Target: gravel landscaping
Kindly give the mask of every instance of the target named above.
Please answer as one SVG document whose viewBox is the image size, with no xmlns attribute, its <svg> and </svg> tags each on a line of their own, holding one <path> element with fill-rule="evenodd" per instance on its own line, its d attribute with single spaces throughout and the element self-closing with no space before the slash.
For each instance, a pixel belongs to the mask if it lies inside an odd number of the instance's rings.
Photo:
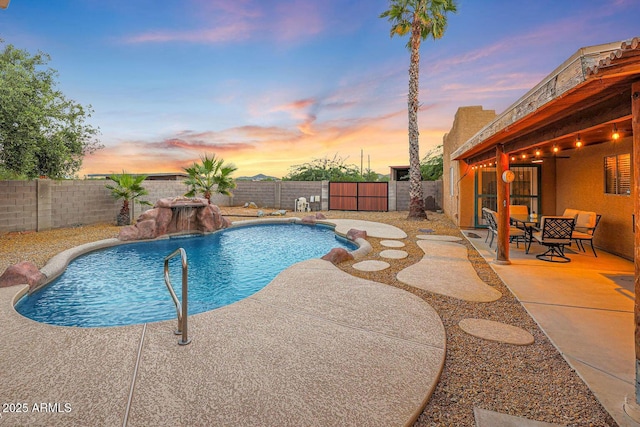
<svg viewBox="0 0 640 427">
<path fill-rule="evenodd" d="M 403 284 L 396 279 L 396 274 L 403 269 L 420 261 L 425 254 L 416 243 L 418 235 L 433 234 L 463 237 L 460 231 L 443 214 L 429 213 L 429 219 L 424 221 L 407 221 L 405 212 L 371 213 L 325 211 L 328 219 L 334 218 L 357 219 L 391 224 L 405 231 L 409 237 L 400 240 L 409 256 L 401 259 L 382 258 L 379 253 L 390 248 L 379 243 L 384 239 L 368 238 L 374 250 L 363 259 L 341 263 L 340 268 L 352 275 L 398 287 L 416 295 L 431 305 L 441 317 L 447 333 L 447 353 L 444 371 L 434 393 L 414 426 L 475 426 L 472 408 L 476 407 L 541 421 L 571 426 L 616 426 L 615 422 L 602 407 L 585 384 L 571 368 L 491 268 L 466 239 L 459 242 L 467 247 L 469 260 L 482 280 L 502 293 L 503 297 L 491 303 L 473 303 L 438 295 Z M 115 237 L 120 228 L 109 224 L 98 224 L 89 226 L 40 232 L 0 233 L 0 274 L 9 266 L 21 261 L 31 261 L 41 268 L 54 255 L 66 249 L 88 242 Z M 522 328 L 534 336 L 535 344 L 522 346 L 484 340 L 465 333 L 458 325 L 461 320 L 474 318 L 496 321 Z M 364 260 L 385 261 L 391 266 L 383 271 L 363 271 L 353 268 L 353 264 Z M 257 211 L 249 209 L 221 208 L 224 214 L 232 221 L 250 219 Z M 301 216 L 290 212 L 286 216 Z"/>
</svg>

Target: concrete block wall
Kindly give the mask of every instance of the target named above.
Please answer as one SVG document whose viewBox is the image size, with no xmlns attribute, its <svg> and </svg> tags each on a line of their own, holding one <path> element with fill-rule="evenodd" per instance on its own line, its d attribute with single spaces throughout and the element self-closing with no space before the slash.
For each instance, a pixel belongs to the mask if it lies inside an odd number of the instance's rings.
<svg viewBox="0 0 640 427">
<path fill-rule="evenodd" d="M 237 181 L 236 183 L 237 187 L 232 191 L 233 195 L 229 203 L 234 206 L 242 206 L 246 203 L 254 202 L 259 208 L 279 208 L 277 198 L 278 190 L 280 186 L 280 182 L 272 181 Z"/>
<path fill-rule="evenodd" d="M 41 230 L 99 223 L 114 223 L 123 201 L 114 200 L 106 186 L 109 182 L 105 180 L 88 180 L 66 181 L 36 180 L 34 181 L 0 181 L 0 232 Z M 288 181 L 276 182 L 270 181 L 256 182 L 240 181 L 237 185 L 232 198 L 217 194 L 212 197 L 212 203 L 221 206 L 241 206 L 248 202 L 255 202 L 259 207 L 264 208 L 293 210 L 295 199 L 301 197 L 322 196 L 323 202 L 312 204 L 312 210 L 327 210 L 328 182 L 298 182 Z M 150 193 L 142 199 L 154 203 L 161 198 L 181 196 L 188 190 L 182 181 L 145 181 L 144 186 Z M 410 184 L 404 180 L 389 184 L 390 203 L 389 210 L 408 210 L 409 202 L 408 189 Z M 433 197 L 437 206 L 441 206 L 442 194 L 442 181 L 423 182 L 424 198 Z M 136 203 L 132 216 L 136 218 L 149 207 Z M 395 205 L 391 202 L 395 199 Z"/>
<path fill-rule="evenodd" d="M 37 225 L 37 206 L 36 185 L 36 181 L 0 181 L 0 231 L 20 231 L 35 230 Z"/>
<path fill-rule="evenodd" d="M 311 196 L 322 196 L 322 182 L 320 181 L 297 182 L 291 181 L 282 181 L 280 205 L 279 209 L 294 210 L 295 206 L 295 200 L 301 197 L 305 197 L 309 203 Z M 311 206 L 313 210 L 320 210 L 320 203 L 313 203 Z"/>
<path fill-rule="evenodd" d="M 442 180 L 438 181 L 422 181 L 423 196 L 425 200 L 432 197 L 435 205 L 435 209 L 442 209 Z M 409 181 L 402 181 L 395 181 L 390 183 L 390 186 L 396 183 L 396 211 L 409 211 Z"/>
<path fill-rule="evenodd" d="M 105 180 L 71 181 L 44 181 L 38 181 L 40 186 L 51 185 L 51 201 L 50 227 L 39 225 L 38 230 L 44 230 L 48 228 L 58 228 L 97 223 L 115 223 L 115 219 L 121 203 L 112 198 L 109 190 L 104 186 L 109 182 Z"/>
</svg>

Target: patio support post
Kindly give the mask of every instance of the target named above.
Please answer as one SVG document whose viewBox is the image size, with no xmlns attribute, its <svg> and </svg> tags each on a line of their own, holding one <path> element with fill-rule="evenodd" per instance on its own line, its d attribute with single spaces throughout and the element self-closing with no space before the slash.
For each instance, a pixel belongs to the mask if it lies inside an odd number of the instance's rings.
<svg viewBox="0 0 640 427">
<path fill-rule="evenodd" d="M 633 188 L 632 194 L 634 198 L 634 242 L 635 284 L 635 304 L 634 308 L 635 326 L 635 346 L 636 368 L 636 404 L 640 405 L 640 167 L 640 128 L 640 81 L 635 81 L 632 85 L 632 129 L 633 151 Z"/>
<path fill-rule="evenodd" d="M 502 178 L 503 172 L 509 168 L 509 161 L 508 156 L 504 151 L 504 147 L 499 144 L 496 147 L 497 201 L 497 227 L 498 231 L 497 242 L 496 262 L 502 264 L 510 264 L 509 255 L 509 193 L 508 184 Z"/>
</svg>

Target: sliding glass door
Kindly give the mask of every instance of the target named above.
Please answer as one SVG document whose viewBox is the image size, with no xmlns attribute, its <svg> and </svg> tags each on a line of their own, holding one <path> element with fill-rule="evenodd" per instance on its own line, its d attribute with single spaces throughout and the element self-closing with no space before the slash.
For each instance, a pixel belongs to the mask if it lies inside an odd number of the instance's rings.
<svg viewBox="0 0 640 427">
<path fill-rule="evenodd" d="M 515 174 L 515 179 L 510 185 L 510 203 L 513 205 L 523 205 L 527 206 L 530 213 L 540 213 L 540 169 L 538 165 L 513 165 L 509 167 Z M 495 167 L 480 168 L 476 170 L 475 179 L 475 227 L 487 226 L 482 216 L 482 208 L 488 208 L 492 210 L 497 210 L 497 190 L 496 171 Z"/>
</svg>

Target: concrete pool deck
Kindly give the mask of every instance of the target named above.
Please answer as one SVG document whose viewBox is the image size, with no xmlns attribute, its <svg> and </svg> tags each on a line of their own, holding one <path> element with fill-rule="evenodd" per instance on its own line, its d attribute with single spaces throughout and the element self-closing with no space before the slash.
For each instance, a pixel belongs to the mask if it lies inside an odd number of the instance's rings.
<svg viewBox="0 0 640 427">
<path fill-rule="evenodd" d="M 262 291 L 229 306 L 189 317 L 189 346 L 177 346 L 176 321 L 107 328 L 75 328 L 46 325 L 25 318 L 13 310 L 14 299 L 24 289 L 24 285 L 0 289 L 0 321 L 3 326 L 0 394 L 3 403 L 14 403 L 14 412 L 1 414 L 0 425 L 295 425 L 409 425 L 417 418 L 437 383 L 445 358 L 445 331 L 439 316 L 426 302 L 406 291 L 349 275 L 328 262 L 316 259 L 299 263 L 281 273 Z M 367 229 L 369 235 L 398 239 L 378 230 L 395 228 L 387 226 Z"/>
</svg>

